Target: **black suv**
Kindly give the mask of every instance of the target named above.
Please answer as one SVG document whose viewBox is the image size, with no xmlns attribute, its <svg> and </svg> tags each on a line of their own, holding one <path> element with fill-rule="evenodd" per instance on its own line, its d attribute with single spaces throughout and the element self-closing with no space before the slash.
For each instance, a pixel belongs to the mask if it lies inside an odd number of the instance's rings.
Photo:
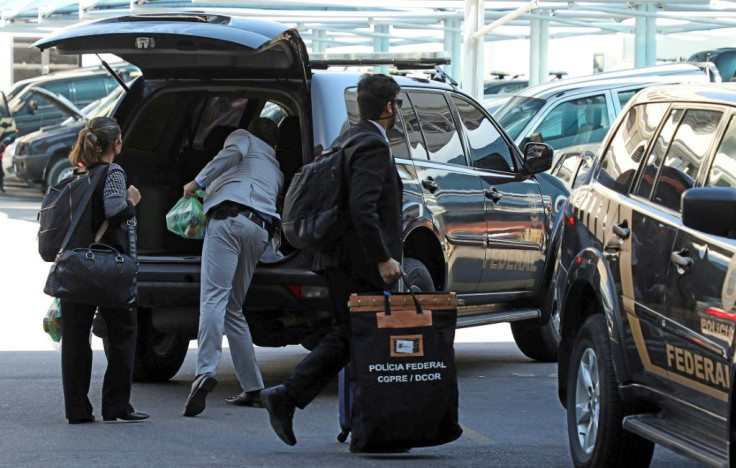
<svg viewBox="0 0 736 468">
<path fill-rule="evenodd" d="M 274 118 L 281 128 L 277 154 L 287 182 L 304 163 L 329 148 L 342 132 L 358 121 L 356 84 L 361 74 L 312 71 L 329 63 L 309 57 L 298 32 L 278 23 L 215 15 L 180 15 L 136 16 L 102 20 L 61 32 L 35 44 L 42 49 L 56 47 L 65 54 L 112 52 L 141 69 L 143 76 L 134 81 L 112 114 L 123 128 L 124 146 L 118 160 L 143 195 L 139 207 L 139 344 L 135 370 L 137 379 L 168 379 L 177 372 L 198 325 L 201 242 L 178 237 L 166 230 L 165 215 L 182 194 L 182 189 L 218 151 L 229 132 L 260 115 Z M 399 121 L 389 136 L 404 187 L 404 268 L 412 286 L 420 290 L 454 290 L 462 300 L 459 327 L 513 321 L 515 339 L 526 354 L 541 360 L 556 360 L 558 337 L 549 306 L 543 307 L 552 270 L 550 243 L 555 229 L 554 207 L 569 194 L 563 183 L 543 172 L 551 166 L 552 149 L 544 144 L 530 144 L 525 157 L 480 104 L 447 83 L 397 76 L 404 104 Z M 279 251 L 268 252 L 256 272 L 244 306 L 255 343 L 260 346 L 281 346 L 300 343 L 309 349 L 333 324 L 326 284 L 322 276 L 312 271 L 313 255 L 293 249 L 284 240 Z M 402 65 L 420 66 L 422 61 L 413 56 Z"/>
<path fill-rule="evenodd" d="M 573 190 L 564 208 L 562 237 L 554 281 L 558 299 L 562 338 L 558 360 L 559 398 L 567 409 L 568 437 L 575 466 L 648 466 L 655 442 L 711 466 L 734 466 L 734 330 L 736 326 L 736 93 L 736 84 L 708 84 L 647 87 L 630 101 L 603 142 L 602 149 L 581 184 Z"/>
</svg>

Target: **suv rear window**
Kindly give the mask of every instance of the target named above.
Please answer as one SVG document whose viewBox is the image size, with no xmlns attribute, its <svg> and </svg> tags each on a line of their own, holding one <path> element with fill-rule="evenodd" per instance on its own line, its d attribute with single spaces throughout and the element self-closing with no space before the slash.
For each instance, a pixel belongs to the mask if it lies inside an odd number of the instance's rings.
<svg viewBox="0 0 736 468">
<path fill-rule="evenodd" d="M 387 132 L 393 156 L 406 159 L 410 158 L 410 154 L 406 139 L 404 127 L 399 117 L 394 126 Z M 357 102 L 357 93 L 355 87 L 345 91 L 345 100 L 349 123 L 353 126 L 360 121 L 360 117 Z M 398 96 L 403 102 L 403 108 L 399 110 L 399 113 L 405 113 L 407 108 L 409 112 L 413 113 L 411 106 L 404 92 L 398 94 Z"/>
<path fill-rule="evenodd" d="M 197 123 L 192 146 L 196 148 L 202 148 L 204 145 L 204 141 L 213 129 L 217 126 L 239 127 L 241 117 L 248 101 L 246 98 L 237 96 L 214 96 L 207 98 L 199 115 L 199 120 Z"/>
<path fill-rule="evenodd" d="M 459 135 L 449 106 L 443 94 L 428 92 L 410 92 L 409 96 L 417 114 L 426 143 L 430 160 L 436 162 L 467 165 Z"/>
<path fill-rule="evenodd" d="M 600 169 L 596 179 L 605 186 L 622 193 L 627 193 L 636 171 L 643 158 L 649 143 L 668 107 L 667 103 L 654 103 L 632 107 L 618 127 L 603 157 Z"/>
</svg>

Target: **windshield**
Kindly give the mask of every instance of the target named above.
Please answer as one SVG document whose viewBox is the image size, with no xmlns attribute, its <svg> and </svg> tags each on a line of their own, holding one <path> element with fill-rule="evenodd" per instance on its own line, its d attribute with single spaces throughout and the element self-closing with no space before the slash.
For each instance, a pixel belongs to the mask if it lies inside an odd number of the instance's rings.
<svg viewBox="0 0 736 468">
<path fill-rule="evenodd" d="M 122 93 L 123 88 L 119 87 L 106 96 L 90 103 L 88 105 L 81 109 L 81 113 L 88 119 L 100 116 L 109 116 L 115 104 Z M 67 125 L 76 121 L 75 117 L 71 116 L 63 121 L 60 125 Z"/>
<path fill-rule="evenodd" d="M 33 80 L 23 80 L 17 82 L 13 84 L 10 88 L 5 94 L 8 101 L 9 101 L 30 84 L 32 84 Z"/>
<path fill-rule="evenodd" d="M 545 104 L 547 100 L 520 96 L 516 96 L 510 100 L 494 113 L 497 121 L 512 139 L 516 140 L 528 123 Z"/>
</svg>

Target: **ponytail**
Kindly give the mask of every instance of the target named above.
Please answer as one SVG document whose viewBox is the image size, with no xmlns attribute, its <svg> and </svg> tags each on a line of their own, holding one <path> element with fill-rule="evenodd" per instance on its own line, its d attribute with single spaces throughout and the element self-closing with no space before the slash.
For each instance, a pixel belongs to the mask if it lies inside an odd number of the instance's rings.
<svg viewBox="0 0 736 468">
<path fill-rule="evenodd" d="M 107 117 L 97 117 L 90 120 L 79 133 L 77 140 L 69 155 L 69 160 L 72 165 L 76 167 L 82 165 L 88 168 L 93 167 L 99 163 L 102 157 L 109 149 L 114 142 L 120 135 L 120 128 L 114 119 Z"/>
</svg>

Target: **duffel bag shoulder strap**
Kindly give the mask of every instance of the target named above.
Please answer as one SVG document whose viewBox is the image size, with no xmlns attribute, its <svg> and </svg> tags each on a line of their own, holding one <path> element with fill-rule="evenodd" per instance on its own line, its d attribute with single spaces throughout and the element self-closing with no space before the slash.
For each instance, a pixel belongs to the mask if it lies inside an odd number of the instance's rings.
<svg viewBox="0 0 736 468">
<path fill-rule="evenodd" d="M 63 251 L 68 243 L 86 208 L 90 201 L 91 197 L 99 182 L 105 170 L 99 169 L 87 177 L 91 177 L 90 182 L 76 211 L 73 216 L 66 234 L 61 244 L 59 252 Z"/>
</svg>

